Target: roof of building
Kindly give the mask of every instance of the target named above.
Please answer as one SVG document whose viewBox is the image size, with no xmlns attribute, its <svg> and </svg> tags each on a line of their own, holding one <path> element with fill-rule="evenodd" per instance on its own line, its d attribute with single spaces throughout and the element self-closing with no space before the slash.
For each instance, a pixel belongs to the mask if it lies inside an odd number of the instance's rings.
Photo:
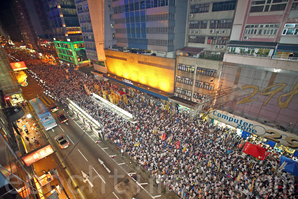
<svg viewBox="0 0 298 199">
<path fill-rule="evenodd" d="M 182 52 L 196 54 L 198 54 L 204 50 L 204 48 L 198 48 L 188 47 L 184 47 L 179 51 Z"/>
</svg>

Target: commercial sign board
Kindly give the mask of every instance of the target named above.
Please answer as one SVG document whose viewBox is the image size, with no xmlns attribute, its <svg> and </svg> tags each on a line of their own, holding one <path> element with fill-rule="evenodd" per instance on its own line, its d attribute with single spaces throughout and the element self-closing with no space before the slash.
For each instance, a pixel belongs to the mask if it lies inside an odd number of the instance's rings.
<svg viewBox="0 0 298 199">
<path fill-rule="evenodd" d="M 267 139 L 283 145 L 294 149 L 298 149 L 298 136 L 294 134 L 276 129 L 251 120 L 246 119 L 223 111 L 217 110 L 211 110 L 208 116 L 213 119 L 217 120 L 224 123 L 242 130 L 259 136 L 263 137 Z"/>
<path fill-rule="evenodd" d="M 23 157 L 22 158 L 26 165 L 29 166 L 34 163 L 38 161 L 47 156 L 48 156 L 54 152 L 51 146 L 52 145 L 48 145 L 38 150 Z"/>
<path fill-rule="evenodd" d="M 11 66 L 14 71 L 17 71 L 27 69 L 27 66 L 26 66 L 24 61 L 20 61 L 22 62 L 16 62 L 10 63 Z"/>
</svg>

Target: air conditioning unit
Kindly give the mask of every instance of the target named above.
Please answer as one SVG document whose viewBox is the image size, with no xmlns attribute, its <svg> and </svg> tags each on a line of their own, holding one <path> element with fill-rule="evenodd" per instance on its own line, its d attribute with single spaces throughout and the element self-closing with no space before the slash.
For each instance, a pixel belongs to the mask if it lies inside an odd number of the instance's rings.
<svg viewBox="0 0 298 199">
<path fill-rule="evenodd" d="M 246 40 L 249 39 L 249 36 L 244 36 L 245 41 Z"/>
<path fill-rule="evenodd" d="M 215 48 L 219 48 L 219 46 L 217 44 Z"/>
<path fill-rule="evenodd" d="M 223 49 L 226 47 L 223 45 L 220 47 Z"/>
<path fill-rule="evenodd" d="M 210 29 L 210 33 L 214 33 L 214 32 L 213 28 L 211 31 Z"/>
<path fill-rule="evenodd" d="M 194 14 L 189 14 L 189 18 L 193 18 L 194 16 Z"/>
<path fill-rule="evenodd" d="M 191 31 L 190 29 L 188 32 L 189 34 L 193 32 Z"/>
<path fill-rule="evenodd" d="M 217 30 L 216 33 L 219 34 L 222 32 L 219 30 Z"/>
<path fill-rule="evenodd" d="M 201 32 L 199 30 L 194 32 L 197 33 L 199 34 Z"/>
</svg>

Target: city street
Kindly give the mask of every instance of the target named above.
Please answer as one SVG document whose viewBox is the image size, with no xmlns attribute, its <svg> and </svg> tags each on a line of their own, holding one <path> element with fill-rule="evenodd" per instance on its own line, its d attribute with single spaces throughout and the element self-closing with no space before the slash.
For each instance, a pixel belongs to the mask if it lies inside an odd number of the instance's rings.
<svg viewBox="0 0 298 199">
<path fill-rule="evenodd" d="M 73 113 L 66 114 L 60 106 L 59 111 L 52 114 L 56 120 L 58 126 L 53 129 L 46 132 L 46 136 L 54 149 L 59 160 L 61 161 L 65 160 L 62 165 L 59 165 L 59 169 L 64 169 L 75 183 L 75 188 L 70 186 L 71 181 L 61 179 L 61 182 L 65 188 L 66 186 L 68 191 L 78 193 L 85 198 L 103 198 L 107 199 L 111 198 L 133 198 L 133 197 L 142 199 L 151 198 L 163 198 L 153 185 L 153 179 L 150 183 L 138 175 L 136 171 L 132 169 L 130 163 L 124 162 L 121 157 L 113 152 L 104 141 L 95 136 L 92 131 L 85 126 Z M 51 98 L 43 93 L 43 90 L 32 77 L 28 76 L 28 81 L 29 85 L 24 90 L 24 95 L 26 100 L 39 96 L 41 100 L 47 106 L 54 102 Z M 66 137 L 70 144 L 68 148 L 64 149 L 60 149 L 54 137 L 63 133 Z M 60 124 L 57 118 L 57 116 L 63 112 L 68 119 L 68 124 Z M 46 162 L 44 158 L 38 162 L 46 167 Z M 72 198 L 70 193 L 67 194 Z M 48 168 L 44 168 L 44 170 L 48 170 Z M 37 169 L 42 171 L 42 168 Z"/>
</svg>

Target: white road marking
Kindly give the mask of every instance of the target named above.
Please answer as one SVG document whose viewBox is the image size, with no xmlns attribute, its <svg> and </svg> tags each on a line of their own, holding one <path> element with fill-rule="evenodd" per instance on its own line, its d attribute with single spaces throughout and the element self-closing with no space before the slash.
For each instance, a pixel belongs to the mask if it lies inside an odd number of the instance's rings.
<svg viewBox="0 0 298 199">
<path fill-rule="evenodd" d="M 72 141 L 68 135 L 66 135 L 71 142 L 73 144 L 75 143 Z"/>
<path fill-rule="evenodd" d="M 86 161 L 88 161 L 86 157 L 82 154 L 82 153 L 78 148 L 79 153 L 83 156 Z"/>
<path fill-rule="evenodd" d="M 101 175 L 99 175 L 97 171 L 92 167 L 92 168 L 95 172 L 101 179 L 104 183 L 106 183 L 104 179 L 103 179 Z"/>
<path fill-rule="evenodd" d="M 112 158 L 118 155 L 110 155 L 111 158 L 112 156 Z"/>
<path fill-rule="evenodd" d="M 126 173 L 130 176 L 135 174 L 137 173 Z"/>
<path fill-rule="evenodd" d="M 109 148 L 107 147 L 101 149 L 106 150 Z"/>
<path fill-rule="evenodd" d="M 120 198 L 113 192 L 112 192 L 114 196 L 118 199 Z"/>
<path fill-rule="evenodd" d="M 64 133 L 64 129 L 59 125 L 58 125 L 61 129 Z"/>
<path fill-rule="evenodd" d="M 119 166 L 122 165 L 126 164 L 124 163 L 118 163 Z"/>
<path fill-rule="evenodd" d="M 158 196 L 153 196 L 153 198 L 161 197 L 161 195 L 156 195 Z"/>
<path fill-rule="evenodd" d="M 149 183 L 140 183 L 140 185 L 147 185 Z"/>
</svg>

